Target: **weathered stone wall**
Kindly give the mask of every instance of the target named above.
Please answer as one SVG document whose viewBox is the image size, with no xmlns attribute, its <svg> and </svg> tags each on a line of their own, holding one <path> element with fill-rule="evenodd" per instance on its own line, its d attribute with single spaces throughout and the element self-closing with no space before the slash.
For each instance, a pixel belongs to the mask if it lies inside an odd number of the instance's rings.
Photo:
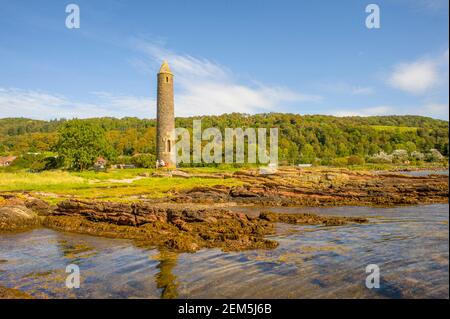
<svg viewBox="0 0 450 319">
<path fill-rule="evenodd" d="M 174 106 L 173 83 L 173 74 L 166 72 L 160 72 L 157 76 L 158 85 L 157 86 L 157 159 L 169 164 L 170 167 L 175 167 L 176 164 L 174 148 L 175 140 L 174 132 L 175 128 L 174 117 Z"/>
</svg>

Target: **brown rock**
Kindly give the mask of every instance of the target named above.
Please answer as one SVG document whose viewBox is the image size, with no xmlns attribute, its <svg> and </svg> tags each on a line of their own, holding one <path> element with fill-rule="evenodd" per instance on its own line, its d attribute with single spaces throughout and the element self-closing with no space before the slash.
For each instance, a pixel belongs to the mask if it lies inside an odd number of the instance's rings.
<svg viewBox="0 0 450 319">
<path fill-rule="evenodd" d="M 34 212 L 24 206 L 4 206 L 0 208 L 0 231 L 19 231 L 28 229 L 34 227 L 39 226 L 40 222 L 38 215 Z"/>
<path fill-rule="evenodd" d="M 40 215 L 44 216 L 49 214 L 53 209 L 48 203 L 41 199 L 35 198 L 34 199 L 28 200 L 25 202 L 25 206 Z"/>
<path fill-rule="evenodd" d="M 244 187 L 237 187 L 233 189 L 232 189 L 230 193 L 231 196 L 234 197 L 256 197 L 260 196 L 256 193 L 249 190 Z"/>
<path fill-rule="evenodd" d="M 173 172 L 172 170 L 172 176 L 175 177 L 185 178 L 189 178 L 191 177 L 189 173 L 182 171 L 178 170 L 174 170 Z"/>
<path fill-rule="evenodd" d="M 0 287 L 0 299 L 33 299 L 33 296 L 30 295 L 17 289 L 9 288 L 1 286 Z"/>
</svg>

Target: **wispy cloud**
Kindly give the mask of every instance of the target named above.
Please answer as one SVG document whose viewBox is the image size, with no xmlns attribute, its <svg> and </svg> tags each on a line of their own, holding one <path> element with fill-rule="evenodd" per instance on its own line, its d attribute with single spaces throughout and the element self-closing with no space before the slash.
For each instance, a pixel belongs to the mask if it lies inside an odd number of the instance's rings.
<svg viewBox="0 0 450 319">
<path fill-rule="evenodd" d="M 142 56 L 129 58 L 129 63 L 139 71 L 154 75 L 163 59 L 167 59 L 175 74 L 176 80 L 175 110 L 176 116 L 211 115 L 235 112 L 248 113 L 275 111 L 282 111 L 284 106 L 288 103 L 317 102 L 321 100 L 320 96 L 298 93 L 284 87 L 264 84 L 254 82 L 248 83 L 241 83 L 237 80 L 238 76 L 226 67 L 207 59 L 194 57 L 186 54 L 178 54 L 166 49 L 162 46 L 143 41 L 134 41 L 134 49 Z M 63 118 L 83 118 L 105 116 L 121 117 L 130 116 L 145 118 L 155 117 L 156 109 L 156 85 L 152 96 L 136 96 L 128 94 L 113 93 L 105 91 L 94 91 L 86 94 L 83 99 L 90 102 L 84 102 L 77 99 L 55 93 L 29 89 L 11 88 L 0 88 L 0 117 L 17 117 L 21 116 L 40 119 Z"/>
<path fill-rule="evenodd" d="M 420 59 L 416 61 L 398 64 L 394 68 L 388 79 L 388 84 L 395 88 L 414 94 L 424 94 L 442 84 L 444 78 L 445 69 L 448 69 L 448 49 L 441 55 L 436 58 L 430 58 Z"/>
<path fill-rule="evenodd" d="M 417 109 L 417 114 L 425 116 L 434 117 L 444 118 L 448 120 L 449 116 L 449 104 L 447 103 L 427 103 L 422 107 Z"/>
<path fill-rule="evenodd" d="M 421 94 L 426 92 L 427 90 L 436 86 L 438 82 L 438 74 L 437 65 L 432 61 L 416 61 L 418 62 L 404 63 L 396 66 L 389 79 L 389 84 L 393 87 L 414 94 Z"/>
<path fill-rule="evenodd" d="M 320 89 L 327 92 L 340 94 L 351 95 L 370 95 L 375 93 L 375 89 L 374 88 L 369 86 L 355 85 L 348 83 L 344 81 L 336 81 L 338 82 L 323 84 L 319 86 Z"/>
<path fill-rule="evenodd" d="M 105 116 L 122 117 L 126 116 L 149 117 L 155 103 L 151 98 L 120 95 L 115 95 L 104 92 L 94 92 L 90 95 L 94 101 L 87 103 L 75 100 L 62 95 L 46 92 L 34 90 L 27 90 L 15 88 L 0 88 L 0 117 L 23 117 L 39 119 L 66 118 L 83 118 Z"/>
<path fill-rule="evenodd" d="M 176 116 L 206 115 L 236 112 L 245 113 L 253 113 L 271 111 L 281 111 L 287 103 L 317 102 L 321 100 L 320 96 L 296 92 L 284 87 L 268 85 L 257 83 L 241 83 L 237 80 L 238 76 L 229 69 L 217 63 L 207 59 L 194 57 L 186 54 L 179 54 L 166 49 L 158 44 L 141 40 L 135 40 L 135 48 L 144 54 L 144 59 L 148 59 L 149 63 L 138 59 L 132 59 L 133 66 L 158 65 L 164 60 L 168 60 L 170 66 L 175 74 L 176 84 L 175 106 Z"/>
<path fill-rule="evenodd" d="M 424 11 L 431 13 L 443 13 L 448 12 L 448 7 L 449 3 L 448 0 L 407 0 L 406 2 L 414 7 L 418 10 Z"/>
<path fill-rule="evenodd" d="M 162 60 L 167 59 L 175 74 L 176 81 L 175 110 L 177 116 L 211 115 L 235 112 L 255 114 L 254 113 L 275 111 L 280 112 L 289 111 L 288 105 L 301 107 L 305 104 L 322 106 L 322 96 L 300 93 L 285 87 L 260 83 L 253 81 L 242 82 L 238 74 L 226 67 L 211 60 L 173 52 L 160 45 L 146 41 L 138 40 L 133 43 L 135 55 L 129 61 L 131 65 L 141 72 L 154 76 Z M 103 91 L 87 93 L 82 100 L 51 92 L 27 89 L 0 87 L 0 117 L 16 117 L 20 116 L 43 119 L 56 118 L 82 118 L 102 116 L 111 116 L 115 117 L 134 116 L 142 118 L 155 118 L 156 106 L 156 86 L 151 96 L 141 96 Z M 395 88 L 411 93 L 422 95 L 422 102 L 417 102 L 412 108 L 382 102 L 377 106 L 333 110 L 329 108 L 322 112 L 339 116 L 359 116 L 405 114 L 414 114 L 448 119 L 448 89 L 444 86 L 448 72 L 448 50 L 435 58 L 428 58 L 396 65 L 387 82 Z M 338 82 L 322 86 L 321 92 L 355 95 L 368 95 L 376 93 L 372 86 L 357 85 L 344 82 Z M 440 94 L 433 94 L 435 87 L 441 87 Z"/>
<path fill-rule="evenodd" d="M 156 100 L 152 98 L 143 96 L 121 95 L 114 94 L 107 92 L 92 92 L 91 94 L 95 96 L 99 99 L 98 104 L 107 106 L 108 110 L 115 112 L 124 116 L 149 117 L 154 117 L 156 113 L 154 107 L 156 104 Z"/>
</svg>

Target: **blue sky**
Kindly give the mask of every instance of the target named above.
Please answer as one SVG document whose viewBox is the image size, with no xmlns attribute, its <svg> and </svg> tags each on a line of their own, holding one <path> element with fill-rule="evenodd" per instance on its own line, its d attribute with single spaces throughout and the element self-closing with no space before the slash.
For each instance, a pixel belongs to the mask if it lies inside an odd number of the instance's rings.
<svg viewBox="0 0 450 319">
<path fill-rule="evenodd" d="M 448 0 L 400 0 L 372 1 L 353 0 L 291 1 L 250 0 L 186 1 L 148 1 L 102 0 L 44 1 L 0 0 L 0 117 L 26 117 L 42 119 L 104 116 L 154 118 L 156 108 L 156 73 L 163 59 L 167 59 L 175 75 L 175 111 L 177 116 L 230 113 L 291 112 L 301 114 L 368 115 L 415 114 L 448 120 L 449 93 L 448 88 Z M 381 29 L 366 29 L 366 5 L 377 3 L 381 11 Z M 70 2 L 80 6 L 81 28 L 66 29 L 66 7 Z"/>
</svg>

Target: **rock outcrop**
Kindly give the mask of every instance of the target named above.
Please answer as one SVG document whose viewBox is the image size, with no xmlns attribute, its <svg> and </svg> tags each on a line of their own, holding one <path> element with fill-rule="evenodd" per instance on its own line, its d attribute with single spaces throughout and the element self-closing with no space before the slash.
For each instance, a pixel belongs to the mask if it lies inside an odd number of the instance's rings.
<svg viewBox="0 0 450 319">
<path fill-rule="evenodd" d="M 112 237 L 134 239 L 154 245 L 182 251 L 195 251 L 201 248 L 210 247 L 219 247 L 226 250 L 235 250 L 261 248 L 272 248 L 277 246 L 276 242 L 264 238 L 265 236 L 274 232 L 273 224 L 265 220 L 248 216 L 222 209 L 201 209 L 193 207 L 180 208 L 169 205 L 140 202 L 126 203 L 87 201 L 82 200 L 67 200 L 58 204 L 57 208 L 48 216 L 44 220 L 44 226 L 60 230 Z"/>
<path fill-rule="evenodd" d="M 255 170 L 241 171 L 234 173 L 233 177 L 241 181 L 243 185 L 231 187 L 227 186 L 197 187 L 180 192 L 166 200 L 178 203 L 221 203 L 254 204 L 264 206 L 332 206 L 355 205 L 377 205 L 382 206 L 405 205 L 411 205 L 429 203 L 448 203 L 449 185 L 448 176 L 440 175 L 421 176 L 417 177 L 391 173 L 379 174 L 363 171 L 353 171 L 346 169 L 308 170 L 291 168 L 279 170 L 276 174 L 266 175 L 261 175 Z"/>
<path fill-rule="evenodd" d="M 245 214 L 218 208 L 199 208 L 195 205 L 182 207 L 178 205 L 164 203 L 157 204 L 142 202 L 125 203 L 76 200 L 67 200 L 59 203 L 56 209 L 44 219 L 44 226 L 59 230 L 118 238 L 134 239 L 147 244 L 167 248 L 174 250 L 191 252 L 203 248 L 221 248 L 225 250 L 235 250 L 265 248 L 274 248 L 279 244 L 272 240 L 267 239 L 266 236 L 274 233 L 274 222 L 284 222 L 301 224 L 336 225 L 367 222 L 365 218 L 350 218 L 330 216 L 319 216 L 311 214 L 299 214 L 297 218 L 292 215 L 269 213 L 264 213 L 259 216 L 252 217 Z"/>
<path fill-rule="evenodd" d="M 15 206 L 4 206 L 0 207 L 0 231 L 19 231 L 29 229 L 37 226 L 40 224 L 40 220 L 37 214 L 31 210 L 24 206 L 19 205 Z"/>
<path fill-rule="evenodd" d="M 33 299 L 33 296 L 30 295 L 17 289 L 10 288 L 4 287 L 0 285 L 0 299 Z"/>
</svg>

